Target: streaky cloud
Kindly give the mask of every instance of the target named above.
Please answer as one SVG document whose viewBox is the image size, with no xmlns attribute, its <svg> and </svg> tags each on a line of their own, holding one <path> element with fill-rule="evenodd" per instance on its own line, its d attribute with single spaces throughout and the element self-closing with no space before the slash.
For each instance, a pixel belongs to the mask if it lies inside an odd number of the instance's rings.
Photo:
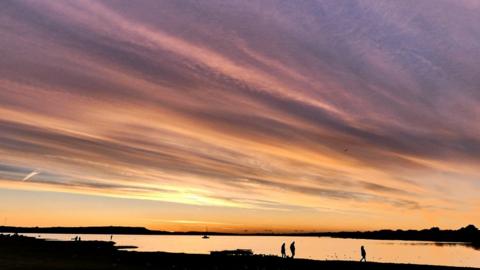
<svg viewBox="0 0 480 270">
<path fill-rule="evenodd" d="M 34 170 L 23 178 L 22 181 L 27 181 L 36 175 L 40 174 L 40 171 Z"/>
<path fill-rule="evenodd" d="M 468 1 L 404 1 L 380 3 L 374 0 L 270 2 L 228 1 L 143 1 L 138 3 L 122 0 L 110 2 L 82 1 L 0 1 L 0 187 L 76 193 L 198 206 L 232 208 L 233 212 L 258 211 L 276 220 L 309 214 L 316 223 L 332 221 L 363 225 L 363 217 L 375 218 L 378 224 L 408 227 L 435 220 L 437 226 L 456 227 L 477 220 L 480 154 L 480 100 L 478 73 L 480 62 L 478 6 Z M 191 220 L 176 216 L 164 220 Z"/>
</svg>

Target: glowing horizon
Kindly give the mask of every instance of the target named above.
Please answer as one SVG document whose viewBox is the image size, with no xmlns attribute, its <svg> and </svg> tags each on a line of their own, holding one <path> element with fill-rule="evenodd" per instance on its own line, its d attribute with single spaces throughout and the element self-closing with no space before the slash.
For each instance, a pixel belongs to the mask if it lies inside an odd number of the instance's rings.
<svg viewBox="0 0 480 270">
<path fill-rule="evenodd" d="M 395 228 L 425 228 L 436 226 L 455 229 L 470 224 L 480 224 L 480 93 L 477 80 L 480 61 L 479 5 L 474 1 L 425 1 L 421 3 L 362 1 L 321 1 L 317 3 L 279 3 L 232 1 L 179 2 L 81 1 L 7 1 L 0 5 L 0 212 L 10 225 L 29 226 L 127 225 L 170 230 L 202 229 L 206 226 L 218 231 L 306 230 L 311 231 Z M 72 216 L 68 208 L 74 209 L 79 216 Z M 55 198 L 55 203 L 45 201 L 48 196 Z"/>
</svg>

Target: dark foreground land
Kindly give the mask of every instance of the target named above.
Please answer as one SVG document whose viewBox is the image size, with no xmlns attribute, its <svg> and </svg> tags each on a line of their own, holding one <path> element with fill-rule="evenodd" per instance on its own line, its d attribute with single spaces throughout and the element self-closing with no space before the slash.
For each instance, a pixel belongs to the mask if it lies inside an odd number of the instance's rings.
<svg viewBox="0 0 480 270">
<path fill-rule="evenodd" d="M 345 261 L 320 261 L 301 259 L 282 259 L 278 257 L 257 255 L 249 256 L 204 255 L 155 252 L 143 252 L 123 251 L 116 248 L 113 242 L 87 241 L 76 242 L 72 241 L 50 241 L 20 236 L 0 236 L 0 269 L 4 270 L 13 269 L 130 269 L 169 269 L 188 270 L 192 269 L 219 270 L 248 270 L 252 269 L 259 270 L 322 269 L 366 269 L 378 270 L 385 269 L 393 270 L 400 269 L 427 270 L 472 269 L 476 268 L 463 268 L 405 264 L 371 263 L 364 263 Z"/>
</svg>

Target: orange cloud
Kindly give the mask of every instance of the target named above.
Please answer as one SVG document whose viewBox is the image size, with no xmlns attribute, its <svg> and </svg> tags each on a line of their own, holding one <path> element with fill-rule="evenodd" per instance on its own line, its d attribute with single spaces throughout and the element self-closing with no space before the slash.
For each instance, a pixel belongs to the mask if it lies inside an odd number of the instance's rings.
<svg viewBox="0 0 480 270">
<path fill-rule="evenodd" d="M 433 220 L 440 225 L 455 227 L 479 220 L 473 215 L 479 176 L 480 129 L 477 125 L 479 99 L 475 72 L 478 68 L 469 28 L 476 19 L 462 4 L 455 4 L 452 13 L 465 15 L 454 24 L 439 24 L 448 20 L 431 13 L 428 5 L 412 15 L 403 2 L 380 5 L 372 1 L 362 1 L 368 8 L 317 3 L 314 8 L 299 4 L 293 12 L 288 6 L 263 3 L 257 8 L 241 1 L 219 6 L 212 3 L 178 5 L 173 3 L 131 5 L 126 3 L 16 1 L 2 4 L 0 43 L 3 53 L 0 68 L 0 185 L 3 189 L 66 193 L 145 201 L 147 210 L 157 203 L 199 207 L 207 212 L 208 219 L 173 216 L 146 218 L 175 221 L 203 220 L 221 228 L 237 229 L 242 226 L 258 229 L 269 224 L 260 220 L 243 224 L 240 217 L 246 211 L 252 215 L 264 215 L 278 223 L 276 229 L 303 228 L 316 229 L 309 223 L 323 224 L 322 228 L 369 228 L 374 220 L 377 227 L 421 227 Z M 218 208 L 235 212 L 227 220 L 214 211 Z M 20 181 L 35 169 L 43 172 L 25 182 Z M 426 25 L 418 25 L 410 16 L 423 16 Z M 449 35 L 465 41 L 457 44 Z M 475 217 L 473 221 L 459 217 L 463 215 Z M 201 225 L 178 222 L 185 226 Z M 433 31 L 443 25 L 441 33 Z M 253 22 L 252 17 L 265 19 Z"/>
</svg>

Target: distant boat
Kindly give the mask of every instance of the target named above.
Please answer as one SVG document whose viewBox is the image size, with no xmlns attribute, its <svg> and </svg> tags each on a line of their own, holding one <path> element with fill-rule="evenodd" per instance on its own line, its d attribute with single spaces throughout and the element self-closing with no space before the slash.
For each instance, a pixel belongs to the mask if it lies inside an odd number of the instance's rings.
<svg viewBox="0 0 480 270">
<path fill-rule="evenodd" d="M 206 227 L 205 233 L 202 237 L 202 239 L 209 239 L 208 233 L 208 229 Z"/>
</svg>

